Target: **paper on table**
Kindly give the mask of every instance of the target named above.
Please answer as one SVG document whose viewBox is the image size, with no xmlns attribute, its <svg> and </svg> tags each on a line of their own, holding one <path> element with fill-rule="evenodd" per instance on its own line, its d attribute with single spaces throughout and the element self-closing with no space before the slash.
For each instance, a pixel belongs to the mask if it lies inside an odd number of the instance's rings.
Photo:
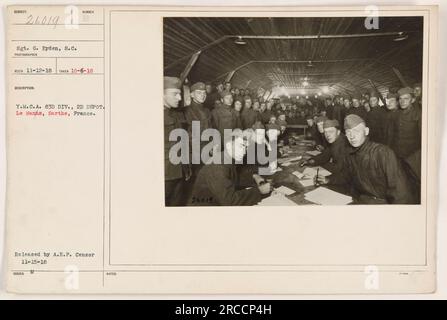
<svg viewBox="0 0 447 320">
<path fill-rule="evenodd" d="M 312 168 L 308 168 L 310 167 L 304 169 L 306 170 L 303 171 L 303 175 L 306 176 L 310 178 L 314 178 L 316 176 L 317 172 L 317 171 Z"/>
<path fill-rule="evenodd" d="M 278 163 L 281 164 L 285 162 L 289 162 L 298 161 L 302 159 L 302 156 L 297 156 L 295 157 L 290 157 L 292 158 L 287 157 L 280 159 L 278 159 Z"/>
<path fill-rule="evenodd" d="M 305 194 L 305 199 L 312 202 L 323 205 L 344 205 L 348 204 L 352 202 L 352 198 L 348 196 L 342 194 L 328 189 L 323 187 L 320 187 L 316 189 Z"/>
<path fill-rule="evenodd" d="M 332 173 L 325 169 L 321 167 L 312 167 L 314 168 L 307 167 L 303 172 L 304 175 L 310 178 L 314 178 L 317 174 L 317 168 L 318 170 L 318 174 L 324 176 L 328 176 L 332 174 Z"/>
<path fill-rule="evenodd" d="M 284 196 L 283 194 L 279 193 L 275 194 L 273 194 L 270 196 L 264 199 L 260 202 L 257 204 L 260 206 L 296 206 L 297 204 L 292 201 Z"/>
<path fill-rule="evenodd" d="M 289 162 L 286 162 L 282 164 L 282 166 L 287 167 L 291 165 L 293 163 Z"/>
<path fill-rule="evenodd" d="M 298 179 L 302 179 L 304 176 L 304 174 L 298 171 L 294 171 L 292 174 L 296 176 Z"/>
<path fill-rule="evenodd" d="M 321 152 L 316 150 L 312 151 L 307 151 L 306 153 L 313 156 L 317 156 L 317 155 L 321 154 Z"/>
<path fill-rule="evenodd" d="M 305 179 L 298 181 L 300 182 L 302 186 L 307 187 L 314 185 L 314 180 L 312 179 Z"/>
<path fill-rule="evenodd" d="M 324 168 L 320 167 L 319 168 L 319 175 L 326 176 L 330 176 L 332 173 Z"/>
<path fill-rule="evenodd" d="M 275 192 L 276 191 L 282 194 L 286 195 L 290 195 L 296 192 L 295 191 L 295 190 L 289 188 L 285 186 L 281 186 L 277 188 L 275 188 Z"/>
</svg>

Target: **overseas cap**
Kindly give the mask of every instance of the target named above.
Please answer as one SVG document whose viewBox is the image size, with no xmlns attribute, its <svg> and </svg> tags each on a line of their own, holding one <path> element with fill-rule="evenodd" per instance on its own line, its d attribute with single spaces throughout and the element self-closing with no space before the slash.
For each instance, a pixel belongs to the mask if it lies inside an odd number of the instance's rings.
<svg viewBox="0 0 447 320">
<path fill-rule="evenodd" d="M 378 92 L 377 91 L 373 91 L 369 93 L 370 97 L 374 97 L 379 98 L 380 97 Z"/>
<path fill-rule="evenodd" d="M 197 90 L 206 90 L 205 85 L 203 82 L 198 82 L 194 84 L 193 84 L 190 89 L 191 92 Z"/>
<path fill-rule="evenodd" d="M 393 93 L 391 92 L 387 94 L 387 99 L 391 99 L 393 98 L 398 99 L 399 97 L 400 96 L 396 93 Z"/>
<path fill-rule="evenodd" d="M 232 95 L 230 91 L 226 90 L 222 91 L 220 94 L 221 98 L 223 98 L 228 95 Z"/>
<path fill-rule="evenodd" d="M 338 129 L 340 127 L 339 124 L 338 120 L 329 120 L 331 119 L 324 121 L 323 127 L 324 129 L 334 127 Z"/>
<path fill-rule="evenodd" d="M 361 123 L 365 123 L 364 118 L 363 120 L 360 116 L 353 114 L 351 114 L 347 116 L 344 121 L 344 128 L 347 129 L 351 129 L 355 127 Z"/>
<path fill-rule="evenodd" d="M 181 85 L 180 79 L 176 77 L 169 77 L 165 76 L 164 79 L 164 89 L 180 89 Z"/>
<path fill-rule="evenodd" d="M 414 90 L 413 89 L 409 87 L 404 87 L 406 88 L 401 88 L 398 92 L 399 96 L 407 94 L 414 94 Z"/>
</svg>

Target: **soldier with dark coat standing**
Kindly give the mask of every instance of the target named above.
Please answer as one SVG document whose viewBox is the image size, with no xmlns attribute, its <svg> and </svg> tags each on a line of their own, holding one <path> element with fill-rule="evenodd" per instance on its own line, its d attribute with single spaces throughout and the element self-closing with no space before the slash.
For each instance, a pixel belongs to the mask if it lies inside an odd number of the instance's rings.
<svg viewBox="0 0 447 320">
<path fill-rule="evenodd" d="M 343 123 L 344 115 L 344 111 L 343 113 L 344 108 L 343 104 L 340 102 L 341 98 L 342 97 L 337 96 L 335 99 L 332 113 L 332 118 L 333 120 L 337 120 L 340 124 Z"/>
<path fill-rule="evenodd" d="M 244 128 L 242 127 L 241 112 L 243 103 L 241 97 L 236 97 L 234 103 L 234 109 L 233 109 L 236 116 L 236 128 L 240 129 Z"/>
<path fill-rule="evenodd" d="M 183 111 L 179 109 L 179 103 L 181 100 L 181 91 L 180 89 L 181 83 L 179 78 L 171 77 L 164 77 L 164 95 L 163 99 L 164 103 L 164 144 L 165 178 L 165 206 L 179 206 L 183 205 L 182 200 L 184 180 L 188 180 L 191 176 L 191 170 L 189 164 L 173 164 L 169 158 L 169 152 L 172 146 L 176 144 L 176 141 L 169 141 L 169 136 L 173 129 L 185 129 L 186 125 L 186 120 Z"/>
<path fill-rule="evenodd" d="M 418 107 L 422 110 L 422 83 L 417 83 L 413 85 L 414 93 L 414 98 L 415 100 L 413 104 Z"/>
<path fill-rule="evenodd" d="M 347 95 L 343 97 L 343 108 L 344 106 L 342 113 L 343 116 L 342 121 L 344 121 L 344 118 L 348 115 L 350 110 L 352 106 L 352 101 L 351 96 Z"/>
<path fill-rule="evenodd" d="M 360 95 L 354 95 L 352 98 L 352 107 L 348 109 L 347 114 L 345 115 L 354 114 L 355 114 L 359 116 L 363 119 L 366 119 L 367 115 L 367 112 L 363 105 L 361 103 L 361 99 L 362 99 Z"/>
<path fill-rule="evenodd" d="M 334 119 L 334 105 L 332 99 L 330 97 L 326 97 L 324 101 L 325 106 L 326 110 L 326 116 L 330 119 Z"/>
<path fill-rule="evenodd" d="M 384 127 L 384 144 L 390 147 L 396 152 L 395 147 L 395 140 L 397 137 L 398 131 L 397 131 L 399 111 L 398 98 L 398 94 L 390 92 L 387 96 L 387 100 Z"/>
<path fill-rule="evenodd" d="M 233 129 L 237 128 L 238 123 L 237 116 L 233 109 L 232 110 L 233 98 L 231 92 L 227 91 L 223 91 L 221 94 L 221 104 L 216 106 L 211 113 L 213 127 L 218 130 L 221 135 L 222 142 L 224 139 L 224 129 Z"/>
<path fill-rule="evenodd" d="M 384 143 L 384 126 L 385 112 L 384 108 L 379 106 L 379 94 L 376 92 L 372 92 L 370 95 L 370 106 L 371 110 L 368 113 L 366 119 L 366 123 L 369 130 L 369 139 L 374 142 L 380 143 Z"/>
<path fill-rule="evenodd" d="M 186 107 L 185 114 L 186 119 L 188 126 L 188 131 L 189 135 L 190 143 L 191 160 L 193 164 L 192 168 L 193 170 L 193 175 L 194 177 L 201 166 L 200 152 L 196 153 L 192 153 L 193 149 L 192 147 L 193 143 L 192 139 L 193 139 L 192 131 L 193 125 L 200 126 L 200 136 L 196 138 L 199 139 L 204 130 L 211 128 L 211 114 L 209 110 L 204 105 L 207 96 L 205 84 L 201 82 L 197 82 L 190 87 L 191 95 L 191 104 Z M 206 142 L 200 141 L 201 148 L 208 143 Z"/>
<path fill-rule="evenodd" d="M 404 159 L 410 156 L 421 149 L 422 116 L 419 108 L 413 104 L 414 100 L 413 89 L 408 87 L 400 89 L 398 92 L 400 107 L 400 111 L 398 119 L 398 133 L 395 142 L 395 147 L 396 153 L 399 158 Z"/>
<path fill-rule="evenodd" d="M 244 130 L 252 127 L 255 122 L 260 120 L 259 117 L 259 113 L 252 108 L 252 99 L 248 96 L 247 95 L 244 99 L 245 104 L 243 109 L 241 115 L 242 126 Z"/>
<path fill-rule="evenodd" d="M 408 179 L 399 161 L 393 151 L 385 145 L 373 142 L 368 139 L 369 128 L 365 124 L 364 120 L 356 115 L 347 115 L 344 125 L 347 138 L 352 148 L 345 160 L 342 171 L 327 177 L 320 175 L 316 178 L 319 184 L 346 184 L 351 186 L 353 198 L 357 204 L 412 204 L 416 202 L 409 185 Z"/>
<path fill-rule="evenodd" d="M 422 110 L 416 105 L 414 105 L 414 94 L 412 88 L 407 87 L 398 90 L 400 109 L 397 121 L 397 135 L 394 141 L 393 147 L 399 159 L 401 160 L 405 170 L 412 179 L 412 185 L 420 198 L 420 194 L 421 158 L 422 120 Z"/>
<path fill-rule="evenodd" d="M 204 105 L 207 109 L 211 111 L 214 108 L 216 99 L 218 94 L 216 93 L 218 92 L 213 91 L 213 88 L 211 84 L 207 83 L 205 87 L 206 93 L 206 99 L 204 103 Z"/>
</svg>

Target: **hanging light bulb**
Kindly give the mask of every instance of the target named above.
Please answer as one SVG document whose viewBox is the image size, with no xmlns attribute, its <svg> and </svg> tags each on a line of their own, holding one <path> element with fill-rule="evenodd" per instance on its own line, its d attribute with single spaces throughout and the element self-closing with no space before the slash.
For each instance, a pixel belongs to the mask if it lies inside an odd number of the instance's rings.
<svg viewBox="0 0 447 320">
<path fill-rule="evenodd" d="M 241 45 L 245 45 L 246 43 L 245 39 L 244 41 L 243 38 L 241 36 L 237 36 L 239 37 L 233 42 L 236 44 Z"/>
<path fill-rule="evenodd" d="M 408 39 L 409 36 L 403 32 L 399 32 L 397 37 L 392 40 L 396 42 L 407 40 L 405 39 Z"/>
</svg>

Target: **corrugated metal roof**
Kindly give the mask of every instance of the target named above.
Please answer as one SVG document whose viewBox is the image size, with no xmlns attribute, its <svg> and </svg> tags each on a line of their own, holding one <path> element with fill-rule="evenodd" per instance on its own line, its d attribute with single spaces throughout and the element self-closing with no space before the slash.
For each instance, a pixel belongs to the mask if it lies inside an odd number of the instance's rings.
<svg viewBox="0 0 447 320">
<path fill-rule="evenodd" d="M 365 28 L 365 17 L 319 18 L 195 18 L 164 18 L 164 66 L 166 75 L 180 75 L 186 66 L 191 55 L 202 49 L 203 50 L 188 76 L 189 81 L 223 81 L 228 73 L 238 68 L 232 79 L 233 85 L 244 88 L 250 79 L 250 88 L 261 86 L 269 87 L 280 86 L 296 89 L 302 88 L 303 79 L 307 76 L 309 84 L 308 91 L 319 90 L 324 86 L 330 86 L 340 93 L 352 93 L 371 89 L 370 78 L 381 91 L 386 92 L 389 88 L 402 86 L 391 67 L 396 67 L 410 84 L 420 80 L 422 73 L 422 39 L 423 17 L 379 17 L 379 30 L 369 30 Z M 352 37 L 301 39 L 243 39 L 246 45 L 237 45 L 234 38 L 224 36 L 330 36 L 357 35 Z M 396 36 L 386 36 L 362 37 L 361 35 L 374 33 L 378 35 L 391 32 L 405 32 L 409 39 L 402 41 L 393 41 Z M 308 61 L 312 61 L 313 67 L 308 67 Z"/>
</svg>

